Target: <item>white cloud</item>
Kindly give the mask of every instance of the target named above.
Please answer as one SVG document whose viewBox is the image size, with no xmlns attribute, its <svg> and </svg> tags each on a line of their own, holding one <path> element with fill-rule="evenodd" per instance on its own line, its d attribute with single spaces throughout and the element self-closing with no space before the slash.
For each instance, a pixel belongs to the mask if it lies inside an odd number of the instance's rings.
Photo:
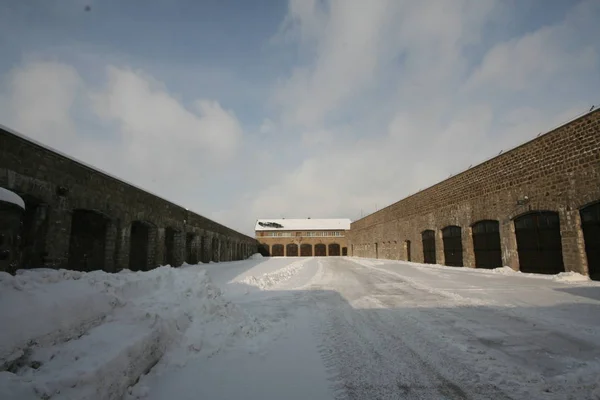
<svg viewBox="0 0 600 400">
<path fill-rule="evenodd" d="M 31 137 L 169 199 L 203 212 L 202 201 L 193 190 L 204 184 L 213 176 L 212 172 L 230 162 L 238 152 L 243 130 L 234 114 L 222 108 L 217 101 L 198 99 L 188 108 L 168 91 L 165 85 L 140 71 L 110 66 L 106 69 L 107 83 L 99 88 L 86 83 L 72 66 L 51 62 L 30 62 L 14 70 L 7 78 L 7 91 L 0 97 L 9 111 L 0 116 L 7 125 Z M 87 121 L 81 122 L 82 115 L 87 116 Z"/>
<path fill-rule="evenodd" d="M 57 62 L 37 62 L 28 64 L 11 72 L 6 79 L 6 92 L 1 97 L 4 103 L 2 117 L 11 127 L 34 136 L 43 142 L 52 145 L 66 144 L 76 133 L 76 128 L 70 114 L 77 98 L 83 89 L 83 82 L 77 71 L 71 66 Z"/>
</svg>

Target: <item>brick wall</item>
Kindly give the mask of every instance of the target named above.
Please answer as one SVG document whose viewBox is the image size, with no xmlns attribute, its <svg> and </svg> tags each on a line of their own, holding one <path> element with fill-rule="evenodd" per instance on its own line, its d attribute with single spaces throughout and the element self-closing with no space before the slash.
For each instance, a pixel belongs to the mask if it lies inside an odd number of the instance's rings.
<svg viewBox="0 0 600 400">
<path fill-rule="evenodd" d="M 177 238 L 176 260 L 179 265 L 184 260 L 186 232 L 206 238 L 205 243 L 211 243 L 214 237 L 234 243 L 244 243 L 248 245 L 245 257 L 257 251 L 257 241 L 252 238 L 124 182 L 38 144 L 14 132 L 0 128 L 0 186 L 16 192 L 23 197 L 44 205 L 48 210 L 44 214 L 47 240 L 42 251 L 43 265 L 49 267 L 66 267 L 68 263 L 71 220 L 74 209 L 94 210 L 109 219 L 106 235 L 106 254 L 105 265 L 108 270 L 128 269 L 130 228 L 133 221 L 142 221 L 155 227 L 151 232 L 151 253 L 149 257 L 150 267 L 156 266 L 165 259 L 165 228 L 169 227 L 181 233 Z M 197 245 L 194 250 L 200 251 Z"/>
<path fill-rule="evenodd" d="M 441 229 L 452 224 L 462 227 L 462 238 L 465 266 L 475 266 L 471 227 L 474 222 L 487 219 L 499 221 L 503 264 L 519 270 L 519 263 L 513 218 L 531 211 L 542 210 L 556 211 L 559 215 L 564 264 L 567 271 L 587 273 L 587 264 L 580 224 L 579 209 L 600 199 L 600 111 L 596 110 L 581 117 L 523 145 L 402 200 L 351 224 L 349 241 L 356 257 L 376 257 L 376 243 L 379 257 L 405 260 L 407 255 L 406 240 L 411 242 L 412 261 L 423 262 L 421 231 L 432 228 L 436 233 L 436 254 L 438 263 L 444 264 L 444 256 Z"/>
</svg>

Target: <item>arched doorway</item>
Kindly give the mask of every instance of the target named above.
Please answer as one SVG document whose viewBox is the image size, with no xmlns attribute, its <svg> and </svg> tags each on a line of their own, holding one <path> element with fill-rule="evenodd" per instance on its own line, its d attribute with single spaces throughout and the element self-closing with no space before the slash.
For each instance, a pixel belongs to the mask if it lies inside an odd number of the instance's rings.
<svg viewBox="0 0 600 400">
<path fill-rule="evenodd" d="M 586 254 L 587 258 L 588 268 L 590 278 L 594 280 L 600 280 L 600 203 L 596 203 L 580 210 L 581 224 L 584 236 Z"/>
<path fill-rule="evenodd" d="M 284 255 L 284 246 L 281 244 L 273 244 L 271 247 L 272 256 L 277 257 L 283 257 Z"/>
<path fill-rule="evenodd" d="M 197 248 L 194 243 L 196 239 L 196 234 L 189 232 L 186 235 L 186 241 L 185 245 L 186 249 L 186 257 L 185 261 L 189 264 L 194 265 L 198 263 Z"/>
<path fill-rule="evenodd" d="M 174 229 L 168 226 L 165 230 L 165 251 L 164 264 L 173 267 L 177 266 L 176 251 L 176 237 L 179 233 Z"/>
<path fill-rule="evenodd" d="M 450 266 L 463 266 L 463 255 L 461 231 L 461 227 L 457 226 L 449 226 L 442 229 L 442 234 L 444 247 L 444 251 L 445 265 Z"/>
<path fill-rule="evenodd" d="M 105 267 L 106 255 L 106 235 L 108 219 L 100 213 L 90 210 L 82 209 L 78 209 L 73 211 L 72 217 L 68 264 L 69 269 L 83 271 L 101 270 Z"/>
<path fill-rule="evenodd" d="M 148 224 L 141 221 L 133 221 L 131 225 L 130 234 L 129 265 L 129 269 L 133 271 L 145 271 L 149 269 L 149 257 L 150 247 L 149 243 L 150 235 L 150 227 Z"/>
<path fill-rule="evenodd" d="M 426 230 L 422 232 L 422 241 L 423 247 L 424 263 L 432 264 L 436 264 L 436 255 L 435 236 L 435 232 L 432 230 Z"/>
<path fill-rule="evenodd" d="M 332 243 L 328 245 L 329 249 L 329 256 L 340 256 L 340 245 L 336 243 Z"/>
<path fill-rule="evenodd" d="M 21 268 L 37 268 L 43 266 L 46 253 L 46 245 L 48 226 L 48 205 L 36 197 L 23 193 L 22 198 L 25 204 L 25 210 L 22 221 L 21 246 Z"/>
<path fill-rule="evenodd" d="M 271 255 L 270 251 L 270 247 L 269 244 L 263 243 L 262 242 L 259 246 L 259 252 L 262 256 L 267 257 Z"/>
<path fill-rule="evenodd" d="M 305 244 L 301 244 L 300 249 L 301 256 L 306 257 L 311 257 L 313 254 L 313 247 L 311 244 L 303 243 Z"/>
<path fill-rule="evenodd" d="M 294 243 L 288 243 L 286 246 L 286 256 L 291 257 L 297 257 L 298 255 L 298 245 Z"/>
<path fill-rule="evenodd" d="M 220 256 L 219 247 L 219 242 L 218 238 L 214 237 L 212 240 L 211 250 L 212 254 L 212 258 L 211 256 L 213 262 L 219 262 L 220 260 L 219 254 Z"/>
<path fill-rule="evenodd" d="M 560 225 L 558 213 L 547 211 L 527 214 L 514 219 L 520 267 L 521 272 L 549 274 L 556 274 L 564 271 L 560 230 Z"/>
<path fill-rule="evenodd" d="M 342 247 L 342 256 L 347 256 L 348 254 L 348 248 L 346 247 Z"/>
<path fill-rule="evenodd" d="M 411 261 L 411 241 L 409 240 L 405 240 L 405 247 L 406 261 Z"/>
<path fill-rule="evenodd" d="M 326 245 L 321 243 L 314 245 L 315 255 L 315 256 L 319 257 L 323 257 L 326 256 Z"/>
<path fill-rule="evenodd" d="M 493 269 L 502 266 L 501 246 L 499 228 L 499 222 L 495 220 L 481 220 L 472 225 L 472 236 L 474 249 L 476 269 L 477 268 Z"/>
</svg>

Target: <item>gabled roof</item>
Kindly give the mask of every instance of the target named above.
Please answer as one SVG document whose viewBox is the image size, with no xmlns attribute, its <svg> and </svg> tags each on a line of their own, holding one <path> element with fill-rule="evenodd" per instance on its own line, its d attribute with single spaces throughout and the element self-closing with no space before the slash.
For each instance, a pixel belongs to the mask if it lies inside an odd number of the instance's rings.
<svg viewBox="0 0 600 400">
<path fill-rule="evenodd" d="M 350 230 L 351 219 L 258 219 L 255 227 L 255 231 L 289 230 Z"/>
</svg>

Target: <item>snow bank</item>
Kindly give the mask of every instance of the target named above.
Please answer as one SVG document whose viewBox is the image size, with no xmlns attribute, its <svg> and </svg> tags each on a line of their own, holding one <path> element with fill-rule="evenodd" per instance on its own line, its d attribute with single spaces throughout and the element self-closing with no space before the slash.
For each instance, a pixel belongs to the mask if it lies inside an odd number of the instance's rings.
<svg viewBox="0 0 600 400">
<path fill-rule="evenodd" d="M 263 255 L 259 253 L 255 253 L 248 258 L 249 259 L 253 260 L 256 259 L 261 259 L 265 257 L 261 256 Z"/>
<path fill-rule="evenodd" d="M 590 282 L 591 280 L 589 277 L 575 272 L 562 272 L 558 274 L 553 276 L 553 280 L 557 282 L 563 282 L 567 283 L 572 282 Z"/>
<path fill-rule="evenodd" d="M 170 355 L 170 363 L 185 363 L 190 353 L 203 354 L 216 351 L 236 338 L 252 336 L 264 330 L 264 326 L 221 296 L 221 291 L 211 283 L 205 271 L 198 266 L 189 266 L 183 269 L 162 267 L 146 272 L 125 271 L 118 274 L 110 274 L 98 271 L 87 273 L 47 269 L 18 271 L 16 276 L 0 273 L 0 327 L 0 398 L 27 398 L 33 392 L 37 398 L 49 398 L 59 394 L 61 398 L 93 399 L 120 399 L 135 382 L 157 364 L 168 349 L 180 344 L 185 351 Z"/>
<path fill-rule="evenodd" d="M 303 267 L 303 265 L 310 259 L 304 259 L 293 262 L 282 268 L 272 272 L 266 273 L 257 277 L 255 276 L 249 276 L 240 280 L 239 283 L 242 283 L 260 288 L 261 290 L 265 290 L 289 279 L 300 271 Z"/>
<path fill-rule="evenodd" d="M 0 188 L 0 201 L 4 201 L 5 202 L 14 204 L 18 206 L 23 209 L 25 209 L 25 204 L 23 200 L 20 196 L 13 192 L 4 188 Z"/>
</svg>

